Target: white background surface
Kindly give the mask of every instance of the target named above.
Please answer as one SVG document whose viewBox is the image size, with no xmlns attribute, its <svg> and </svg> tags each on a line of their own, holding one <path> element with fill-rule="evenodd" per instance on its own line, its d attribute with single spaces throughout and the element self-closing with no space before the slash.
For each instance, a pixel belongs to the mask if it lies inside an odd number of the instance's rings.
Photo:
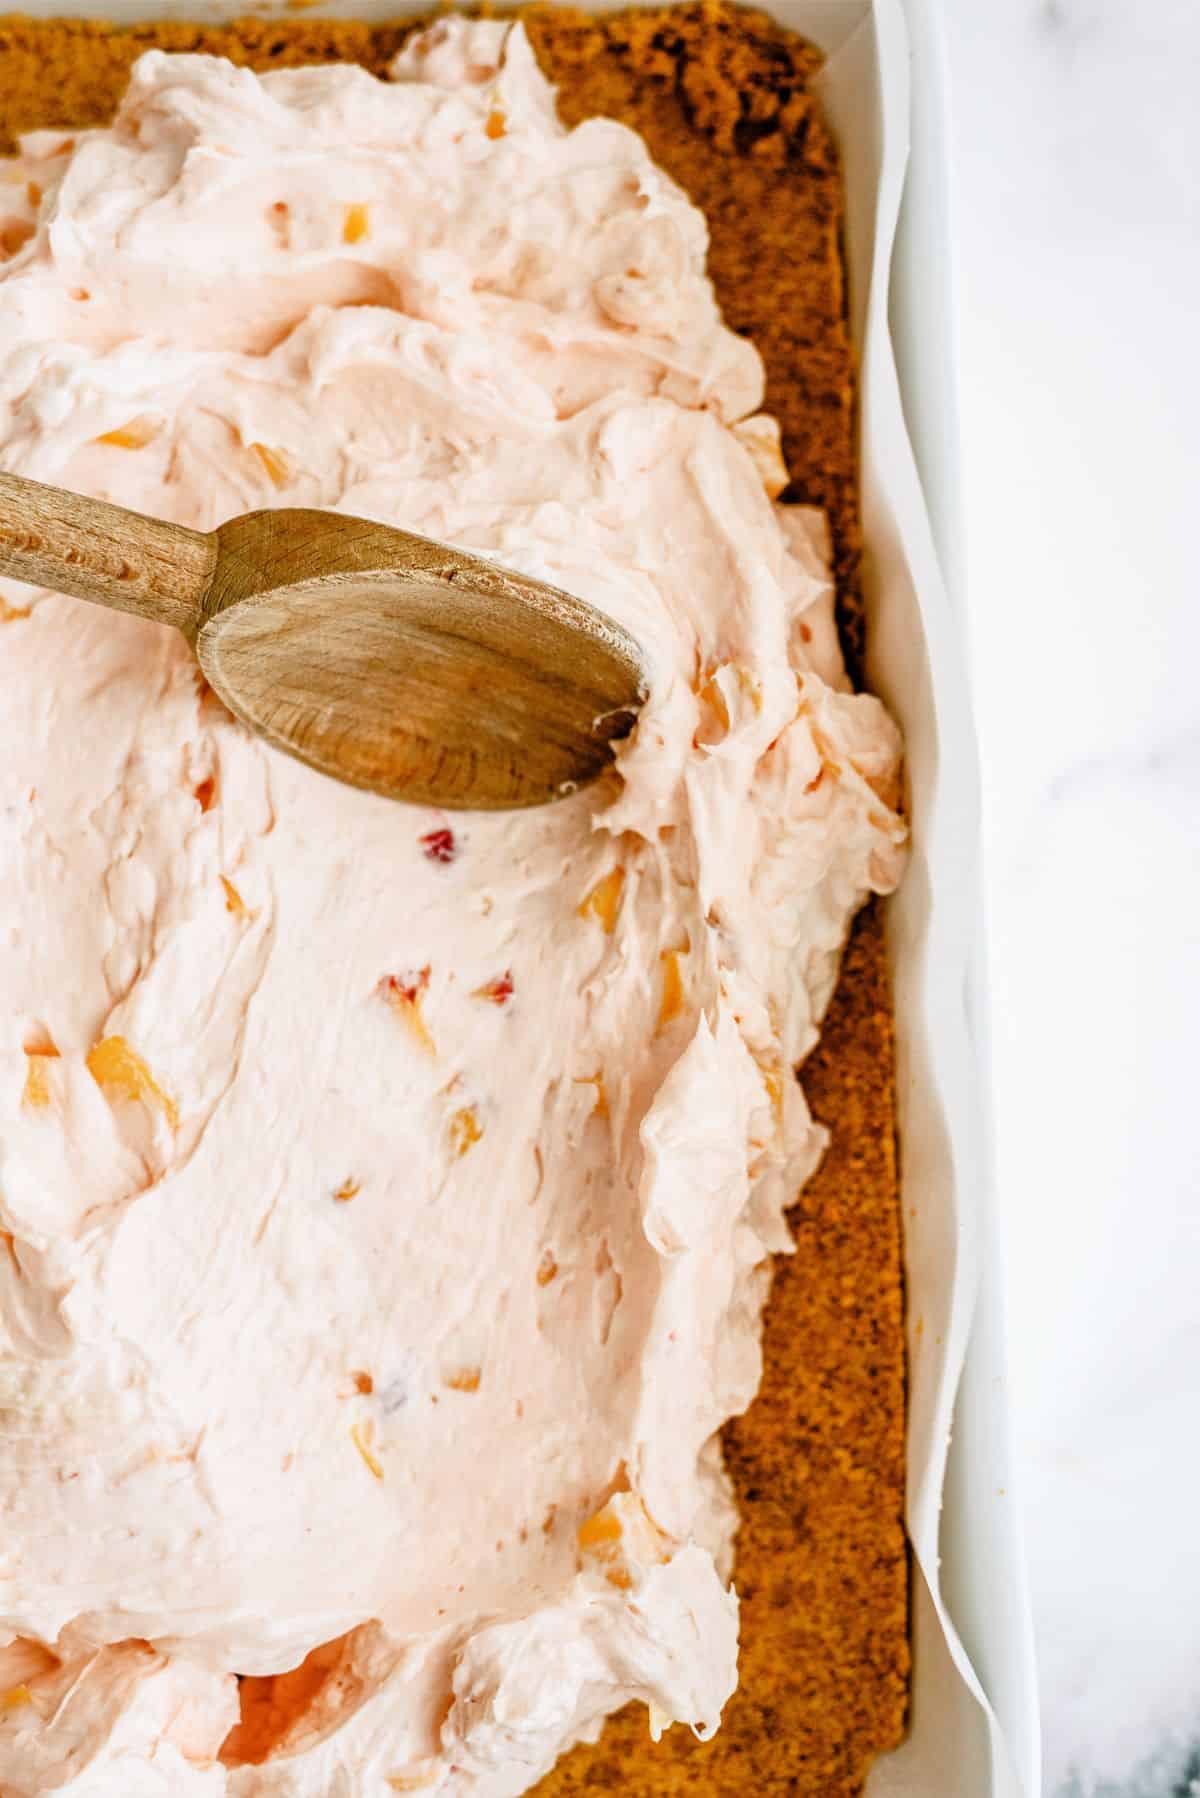
<svg viewBox="0 0 1200 1798">
<path fill-rule="evenodd" d="M 1006 1223 L 1020 1494 L 1026 1512 L 1045 1720 L 1046 1792 L 1181 1798 L 1200 1791 L 1200 973 L 1200 351 L 1200 4 L 1195 0 L 943 0 L 949 41 L 973 666 L 984 769 L 1001 1203 Z"/>
</svg>

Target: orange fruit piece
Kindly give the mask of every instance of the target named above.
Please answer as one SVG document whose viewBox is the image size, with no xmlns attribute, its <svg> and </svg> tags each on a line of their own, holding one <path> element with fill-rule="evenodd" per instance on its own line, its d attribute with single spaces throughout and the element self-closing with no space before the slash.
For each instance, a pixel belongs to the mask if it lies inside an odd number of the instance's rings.
<svg viewBox="0 0 1200 1798">
<path fill-rule="evenodd" d="M 606 933 L 611 933 L 615 926 L 620 906 L 625 877 L 624 870 L 620 865 L 614 868 L 596 884 L 578 907 L 578 916 L 586 918 L 590 914 L 600 922 Z"/>
<path fill-rule="evenodd" d="M 351 245 L 359 242 L 369 235 L 369 212 L 366 204 L 356 203 L 350 205 L 345 209 L 342 234 L 344 242 Z"/>
<path fill-rule="evenodd" d="M 85 1059 L 88 1070 L 109 1099 L 120 1099 L 137 1102 L 161 1110 L 172 1128 L 178 1127 L 179 1113 L 175 1102 L 155 1079 L 145 1061 L 120 1034 L 100 1039 Z"/>
</svg>

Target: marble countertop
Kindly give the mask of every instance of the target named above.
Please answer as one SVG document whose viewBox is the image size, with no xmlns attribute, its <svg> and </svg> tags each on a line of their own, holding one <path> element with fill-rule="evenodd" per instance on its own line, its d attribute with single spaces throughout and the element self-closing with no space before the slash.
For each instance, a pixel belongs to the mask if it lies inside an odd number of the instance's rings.
<svg viewBox="0 0 1200 1798">
<path fill-rule="evenodd" d="M 1200 1791 L 1200 811 L 1200 582 L 1192 536 L 1200 522 L 1200 4 L 1195 0 L 944 0 L 951 81 L 972 656 L 984 771 L 1000 1195 L 1005 1224 L 1020 1487 L 1027 1524 L 1042 1693 L 1048 1798 L 1182 1798 Z"/>
</svg>

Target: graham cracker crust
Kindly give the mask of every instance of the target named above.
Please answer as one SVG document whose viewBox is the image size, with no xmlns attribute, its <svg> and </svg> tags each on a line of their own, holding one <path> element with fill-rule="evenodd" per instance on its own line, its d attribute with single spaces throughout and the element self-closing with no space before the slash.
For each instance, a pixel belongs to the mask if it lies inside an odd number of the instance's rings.
<svg viewBox="0 0 1200 1798">
<path fill-rule="evenodd" d="M 736 1578 L 742 1601 L 741 1683 L 714 1741 L 701 1747 L 680 1727 L 652 1746 L 641 1706 L 610 1721 L 598 1746 L 575 1750 L 538 1789 L 549 1798 L 616 1790 L 630 1798 L 754 1794 L 766 1798 L 858 1798 L 871 1760 L 902 1738 L 908 1679 L 908 1565 L 903 1525 L 905 1367 L 892 1030 L 880 909 L 873 903 L 857 919 L 821 1041 L 802 1071 L 811 1110 L 834 1130 L 829 1153 L 790 1214 L 799 1252 L 778 1262 L 766 1323 L 764 1385 L 750 1412 L 725 1429 L 725 1450 L 742 1511 Z M 537 6 L 520 11 L 568 123 L 599 112 L 626 121 L 708 216 L 711 235 L 709 269 L 728 323 L 757 342 L 768 371 L 766 406 L 779 418 L 792 481 L 785 497 L 826 507 L 831 519 L 842 631 L 852 669 L 860 667 L 862 634 L 853 361 L 846 323 L 837 152 L 809 89 L 820 53 L 761 14 L 709 0 L 699 4 L 605 15 Z M 29 128 L 95 126 L 111 118 L 135 58 L 149 48 L 213 52 L 257 69 L 349 60 L 380 74 L 416 21 L 377 26 L 305 17 L 253 16 L 218 26 L 163 21 L 122 30 L 96 21 L 0 19 L 0 150 Z"/>
</svg>

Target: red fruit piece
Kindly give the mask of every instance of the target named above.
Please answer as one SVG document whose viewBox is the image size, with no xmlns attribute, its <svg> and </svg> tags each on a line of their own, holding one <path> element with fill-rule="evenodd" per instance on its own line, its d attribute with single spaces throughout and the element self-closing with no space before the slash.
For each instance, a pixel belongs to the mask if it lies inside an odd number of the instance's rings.
<svg viewBox="0 0 1200 1798">
<path fill-rule="evenodd" d="M 383 976 L 377 986 L 378 995 L 394 1004 L 413 1004 L 418 1002 L 422 993 L 427 990 L 430 982 L 431 968 L 428 964 L 414 974 L 406 974 L 402 976 L 390 975 Z"/>
<path fill-rule="evenodd" d="M 487 1000 L 497 1005 L 503 1005 L 512 997 L 514 986 L 511 970 L 506 970 L 503 974 L 495 977 L 474 990 L 473 996 Z"/>
<path fill-rule="evenodd" d="M 422 1014 L 422 999 L 430 981 L 430 968 L 426 966 L 414 975 L 401 977 L 390 975 L 382 977 L 376 988 L 377 995 L 385 1000 L 407 1025 L 419 1047 L 431 1056 L 437 1055 L 434 1041 Z"/>
<path fill-rule="evenodd" d="M 433 862 L 441 864 L 448 864 L 454 860 L 457 850 L 453 832 L 448 828 L 438 828 L 422 836 L 419 841 L 426 857 Z"/>
</svg>

